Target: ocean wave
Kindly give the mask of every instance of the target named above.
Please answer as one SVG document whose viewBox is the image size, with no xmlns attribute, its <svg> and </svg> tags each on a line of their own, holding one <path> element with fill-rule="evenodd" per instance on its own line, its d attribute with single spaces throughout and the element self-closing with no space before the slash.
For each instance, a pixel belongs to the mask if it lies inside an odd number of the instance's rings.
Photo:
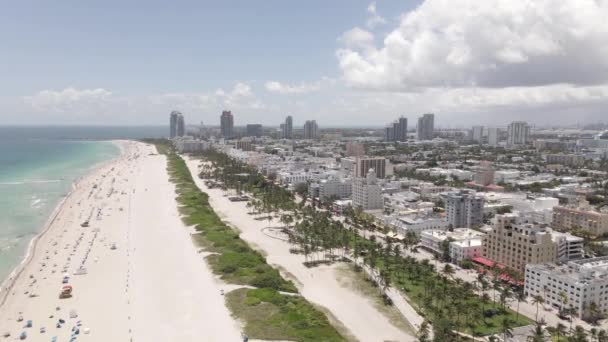
<svg viewBox="0 0 608 342">
<path fill-rule="evenodd" d="M 56 179 L 54 180 L 27 180 L 23 181 L 7 182 L 0 182 L 0 185 L 19 185 L 34 184 L 51 183 L 55 183 L 63 181 L 60 179 Z"/>
</svg>

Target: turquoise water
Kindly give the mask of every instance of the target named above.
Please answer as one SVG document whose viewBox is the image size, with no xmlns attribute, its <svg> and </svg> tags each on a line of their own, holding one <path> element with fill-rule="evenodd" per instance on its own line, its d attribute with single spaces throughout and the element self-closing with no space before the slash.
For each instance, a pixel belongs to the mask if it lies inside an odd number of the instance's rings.
<svg viewBox="0 0 608 342">
<path fill-rule="evenodd" d="M 13 128 L 0 127 L 0 281 L 4 279 L 23 258 L 29 242 L 35 234 L 39 232 L 58 203 L 71 189 L 72 183 L 78 178 L 88 173 L 97 163 L 119 156 L 119 148 L 108 141 L 81 141 L 69 140 L 69 135 L 58 136 L 43 130 L 34 132 L 20 130 Z"/>
</svg>

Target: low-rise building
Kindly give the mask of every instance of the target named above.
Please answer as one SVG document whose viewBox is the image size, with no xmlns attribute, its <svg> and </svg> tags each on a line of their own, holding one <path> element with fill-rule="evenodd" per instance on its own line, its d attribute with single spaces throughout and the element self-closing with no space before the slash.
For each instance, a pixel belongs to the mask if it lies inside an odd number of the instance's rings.
<svg viewBox="0 0 608 342">
<path fill-rule="evenodd" d="M 572 208 L 561 206 L 557 206 L 553 208 L 553 219 L 552 226 L 561 230 L 569 230 L 577 228 L 588 232 L 593 235 L 597 236 L 608 233 L 608 214 L 595 211 L 588 208 Z"/>
<path fill-rule="evenodd" d="M 398 217 L 390 221 L 390 225 L 395 228 L 396 232 L 400 234 L 405 235 L 409 232 L 414 233 L 418 235 L 422 232 L 427 230 L 444 231 L 448 229 L 448 224 L 445 218 L 433 217 L 418 217 L 406 216 L 404 217 Z"/>
<path fill-rule="evenodd" d="M 558 266 L 554 264 L 530 264 L 526 266 L 524 291 L 529 296 L 541 296 L 547 304 L 557 309 L 573 307 L 577 309 L 580 315 L 587 316 L 593 304 L 602 313 L 608 312 L 608 257 L 593 258 L 571 261 L 564 265 Z"/>
<path fill-rule="evenodd" d="M 481 238 L 484 234 L 478 231 L 466 228 L 457 228 L 452 231 L 442 230 L 427 230 L 420 233 L 421 242 L 420 245 L 431 252 L 438 254 L 444 254 L 446 240 L 448 244 L 448 251 L 452 262 L 459 262 L 465 259 L 469 259 L 475 257 L 480 256 L 482 252 L 482 243 Z"/>
<path fill-rule="evenodd" d="M 335 177 L 331 177 L 331 178 L 318 181 L 319 182 L 310 182 L 308 192 L 311 197 L 315 197 L 323 200 L 324 199 L 332 198 L 341 199 L 350 198 L 352 194 L 352 183 L 351 179 L 342 179 Z"/>
</svg>

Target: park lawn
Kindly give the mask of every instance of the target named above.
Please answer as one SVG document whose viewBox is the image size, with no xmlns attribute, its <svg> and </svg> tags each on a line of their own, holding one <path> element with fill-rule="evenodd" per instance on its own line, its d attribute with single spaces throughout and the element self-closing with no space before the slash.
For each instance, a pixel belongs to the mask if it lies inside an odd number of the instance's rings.
<svg viewBox="0 0 608 342">
<path fill-rule="evenodd" d="M 476 323 L 473 328 L 467 327 L 463 332 L 477 336 L 483 336 L 502 333 L 501 327 L 501 323 L 504 318 L 510 319 L 513 323 L 514 327 L 526 326 L 534 323 L 534 321 L 525 316 L 520 313 L 518 317 L 515 312 L 508 308 L 503 312 L 502 310 L 497 314 L 484 320 L 483 319 Z M 424 284 L 415 280 L 411 280 L 406 276 L 402 276 L 397 279 L 393 279 L 393 284 L 396 284 L 398 289 L 405 293 L 409 301 L 416 310 L 424 316 L 428 316 L 425 311 L 424 304 L 417 299 L 419 294 L 424 294 Z M 500 304 L 493 301 L 489 301 L 484 305 L 484 309 L 499 308 Z M 467 302 L 471 304 L 476 303 L 481 306 L 482 302 L 480 296 L 476 296 L 469 298 Z M 464 326 L 465 320 L 462 316 L 460 319 Z M 432 321 L 434 317 L 427 317 Z M 392 278 L 397 278 L 394 274 Z"/>
<path fill-rule="evenodd" d="M 285 295 L 271 289 L 238 289 L 226 294 L 226 302 L 231 311 L 240 319 L 246 322 L 245 331 L 250 339 L 271 340 L 285 340 L 303 342 L 323 341 L 328 342 L 346 341 L 329 322 L 325 315 L 300 296 Z"/>
</svg>

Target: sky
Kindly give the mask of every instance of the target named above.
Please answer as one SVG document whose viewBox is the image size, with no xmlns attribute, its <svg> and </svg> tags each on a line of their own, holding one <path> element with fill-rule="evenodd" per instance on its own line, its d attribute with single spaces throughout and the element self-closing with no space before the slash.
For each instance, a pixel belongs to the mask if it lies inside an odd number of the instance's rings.
<svg viewBox="0 0 608 342">
<path fill-rule="evenodd" d="M 255 123 L 276 126 L 288 115 L 292 115 L 296 126 L 312 118 L 322 126 L 383 126 L 403 115 L 408 118 L 412 127 L 418 116 L 433 111 L 438 127 L 467 127 L 471 125 L 503 126 L 513 120 L 526 120 L 536 125 L 569 125 L 608 121 L 608 0 L 366 0 L 317 0 L 295 1 L 274 0 L 76 1 L 4 1 L 0 13 L 0 124 L 156 125 L 168 123 L 170 110 L 182 110 L 188 124 L 218 125 L 221 110 L 232 110 L 236 125 Z"/>
</svg>

